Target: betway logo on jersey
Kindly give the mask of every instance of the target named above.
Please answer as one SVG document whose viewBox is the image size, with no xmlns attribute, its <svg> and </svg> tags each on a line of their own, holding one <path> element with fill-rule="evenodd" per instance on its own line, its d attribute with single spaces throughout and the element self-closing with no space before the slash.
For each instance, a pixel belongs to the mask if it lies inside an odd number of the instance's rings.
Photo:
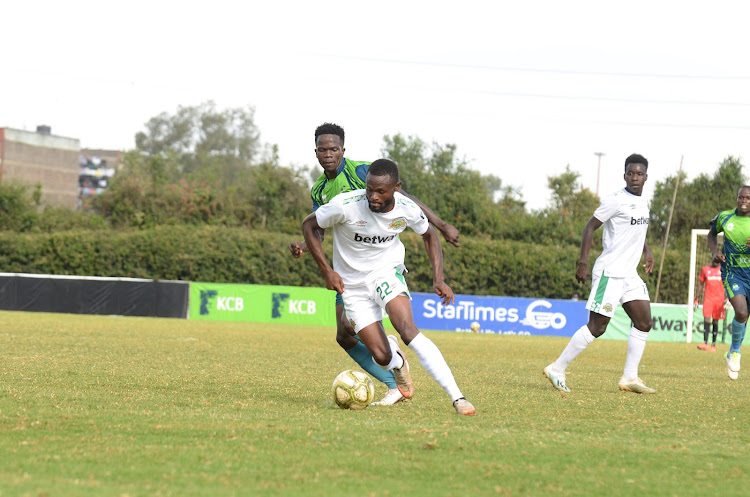
<svg viewBox="0 0 750 497">
<path fill-rule="evenodd" d="M 312 300 L 302 300 L 292 299 L 290 293 L 272 293 L 272 319 L 277 319 L 282 317 L 285 315 L 293 315 L 297 314 L 308 315 L 316 314 L 316 301 Z"/>
<path fill-rule="evenodd" d="M 648 225 L 649 223 L 649 218 L 645 217 L 635 218 L 631 217 L 630 225 Z"/>
<path fill-rule="evenodd" d="M 226 296 L 220 296 L 217 290 L 200 290 L 200 315 L 209 315 L 211 310 L 238 312 L 244 310 L 244 301 L 242 297 Z"/>
<path fill-rule="evenodd" d="M 358 233 L 355 233 L 354 237 L 354 241 L 359 242 L 371 244 L 375 244 L 384 243 L 391 241 L 396 237 L 396 235 L 392 235 L 384 237 L 378 235 L 372 236 L 362 236 Z"/>
</svg>

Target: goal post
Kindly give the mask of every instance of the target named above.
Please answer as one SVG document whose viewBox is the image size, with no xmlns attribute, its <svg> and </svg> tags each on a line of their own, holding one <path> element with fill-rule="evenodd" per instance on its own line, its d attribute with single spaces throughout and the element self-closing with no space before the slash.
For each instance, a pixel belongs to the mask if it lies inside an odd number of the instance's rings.
<svg viewBox="0 0 750 497">
<path fill-rule="evenodd" d="M 711 254 L 708 249 L 707 242 L 708 229 L 692 229 L 691 234 L 690 265 L 688 296 L 688 302 L 686 342 L 691 344 L 694 327 L 694 318 L 693 303 L 696 297 L 696 289 L 698 280 L 702 267 L 711 264 Z M 718 247 L 720 250 L 723 243 L 723 233 L 718 233 Z"/>
</svg>

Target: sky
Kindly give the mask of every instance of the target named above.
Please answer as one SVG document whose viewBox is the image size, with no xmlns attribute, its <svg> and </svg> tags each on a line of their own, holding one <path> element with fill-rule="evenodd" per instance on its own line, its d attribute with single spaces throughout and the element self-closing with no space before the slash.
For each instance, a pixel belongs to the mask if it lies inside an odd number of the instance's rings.
<svg viewBox="0 0 750 497">
<path fill-rule="evenodd" d="M 569 167 L 580 175 L 581 185 L 602 196 L 623 187 L 623 160 L 633 152 L 649 159 L 649 179 L 643 194 L 651 198 L 656 183 L 676 174 L 681 164 L 689 179 L 714 171 L 729 154 L 750 165 L 750 40 L 747 33 L 750 3 L 741 1 L 523 1 L 326 1 L 121 1 L 9 2 L 0 9 L 0 126 L 33 131 L 37 125 L 50 125 L 54 135 L 78 138 L 83 148 L 134 149 L 134 136 L 152 116 L 213 100 L 219 109 L 252 107 L 262 143 L 278 145 L 282 165 L 318 167 L 314 154 L 314 129 L 323 122 L 335 122 L 346 128 L 346 156 L 357 161 L 380 158 L 384 136 L 399 134 L 442 145 L 453 144 L 472 169 L 499 177 L 504 185 L 518 188 L 530 209 L 545 208 L 551 199 L 546 179 Z"/>
</svg>

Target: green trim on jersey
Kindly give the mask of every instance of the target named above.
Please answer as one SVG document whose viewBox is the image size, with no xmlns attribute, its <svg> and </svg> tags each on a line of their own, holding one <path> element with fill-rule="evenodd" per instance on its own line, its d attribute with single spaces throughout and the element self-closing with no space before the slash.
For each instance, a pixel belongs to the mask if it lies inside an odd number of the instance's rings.
<svg viewBox="0 0 750 497">
<path fill-rule="evenodd" d="M 712 229 L 718 233 L 724 232 L 724 241 L 722 251 L 727 261 L 722 264 L 722 275 L 725 282 L 729 276 L 738 277 L 746 281 L 750 281 L 750 248 L 746 245 L 750 236 L 750 217 L 737 215 L 736 208 L 720 212 L 711 222 Z"/>
<path fill-rule="evenodd" d="M 407 197 L 405 196 L 403 197 L 399 197 L 397 200 L 399 204 L 408 206 L 413 207 L 418 207 L 417 204 Z M 403 195 L 403 192 L 399 192 L 402 193 Z"/>
<path fill-rule="evenodd" d="M 602 274 L 598 284 L 594 299 L 597 304 L 601 306 L 606 289 L 609 277 Z"/>
<path fill-rule="evenodd" d="M 343 204 L 346 205 L 350 203 L 361 202 L 364 198 L 365 200 L 366 195 L 362 194 L 363 195 L 356 195 L 349 198 L 343 201 Z"/>
<path fill-rule="evenodd" d="M 338 194 L 365 188 L 367 183 L 357 174 L 357 169 L 363 166 L 369 168 L 370 162 L 364 161 L 354 161 L 344 158 L 337 171 L 338 173 L 335 179 L 328 179 L 324 172 L 315 182 L 311 189 L 311 198 L 313 202 L 313 211 L 319 207 L 326 204 Z"/>
</svg>

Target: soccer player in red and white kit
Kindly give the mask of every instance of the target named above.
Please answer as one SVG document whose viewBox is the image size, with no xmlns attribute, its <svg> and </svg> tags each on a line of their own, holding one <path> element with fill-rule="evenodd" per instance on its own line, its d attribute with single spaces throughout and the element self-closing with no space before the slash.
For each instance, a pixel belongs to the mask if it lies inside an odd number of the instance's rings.
<svg viewBox="0 0 750 497">
<path fill-rule="evenodd" d="M 727 301 L 721 275 L 720 263 L 712 261 L 711 265 L 704 266 L 701 271 L 699 278 L 698 289 L 694 303 L 694 307 L 698 307 L 701 292 L 704 292 L 703 305 L 704 327 L 704 342 L 698 345 L 697 348 L 714 352 L 716 351 L 716 342 L 718 330 L 718 321 L 725 319 L 725 305 Z M 712 345 L 708 345 L 709 330 L 712 324 Z"/>
</svg>

